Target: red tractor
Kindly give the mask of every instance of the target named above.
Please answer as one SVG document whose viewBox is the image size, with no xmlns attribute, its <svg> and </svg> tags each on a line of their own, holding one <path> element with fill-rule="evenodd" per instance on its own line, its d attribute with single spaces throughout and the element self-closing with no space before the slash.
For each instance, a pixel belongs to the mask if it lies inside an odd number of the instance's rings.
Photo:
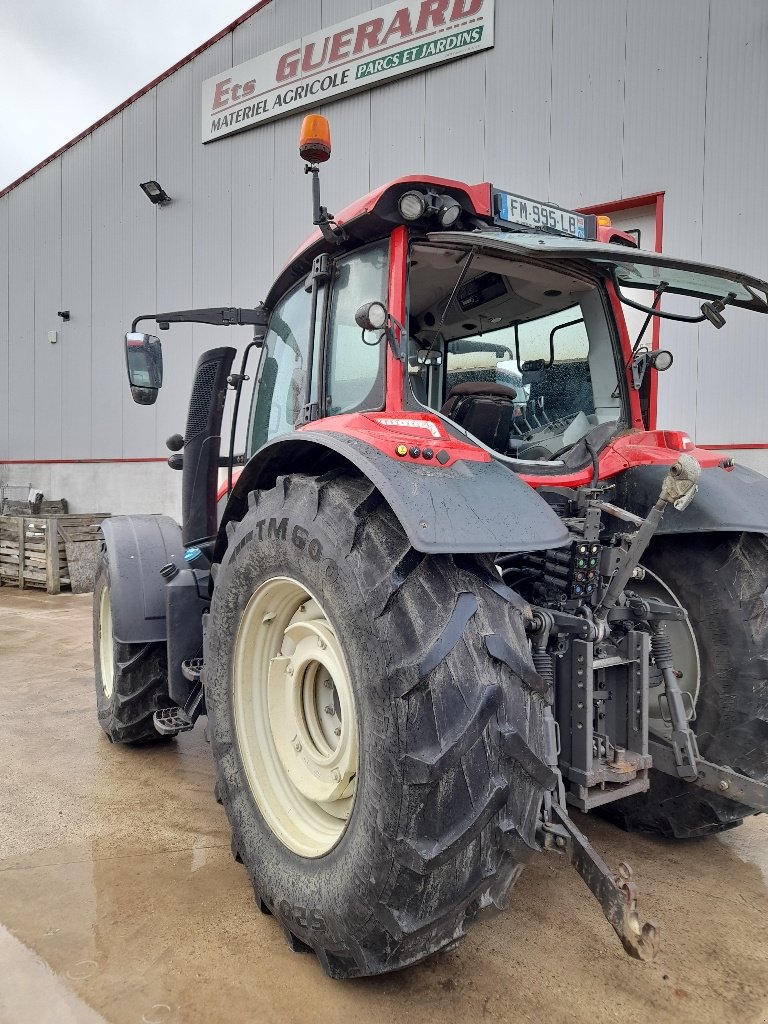
<svg viewBox="0 0 768 1024">
<path fill-rule="evenodd" d="M 320 203 L 318 165 L 331 154 L 326 121 L 309 116 L 300 147 L 313 181 L 315 233 L 291 260 L 258 309 L 215 308 L 138 316 L 125 340 L 133 398 L 150 405 L 163 381 L 160 341 L 136 331 L 139 320 L 254 326 L 238 372 L 233 347 L 210 350 L 198 362 L 184 437 L 169 438 L 172 468 L 182 469 L 183 523 L 156 515 L 107 519 L 93 609 L 98 720 L 112 741 L 138 743 L 179 734 L 205 713 L 217 775 L 216 794 L 231 821 L 233 854 L 246 865 L 261 910 L 276 917 L 295 950 L 314 951 L 330 977 L 345 978 L 394 971 L 457 943 L 477 916 L 504 906 L 526 860 L 541 849 L 567 852 L 631 954 L 652 957 L 658 930 L 638 917 L 629 869 L 612 874 L 568 816 L 568 807 L 606 812 L 626 827 L 681 838 L 717 833 L 768 807 L 768 480 L 696 447 L 680 432 L 648 429 L 649 385 L 673 358 L 642 343 L 654 316 L 722 327 L 731 306 L 768 313 L 768 284 L 749 276 L 640 250 L 631 237 L 587 216 L 495 188 L 421 176 L 380 187 L 334 219 Z M 244 455 L 219 452 L 226 391 L 233 387 L 235 420 L 250 357 L 256 365 Z M 625 305 L 646 315 L 637 338 L 627 334 Z M 224 500 L 216 503 L 219 468 L 229 468 Z"/>
</svg>

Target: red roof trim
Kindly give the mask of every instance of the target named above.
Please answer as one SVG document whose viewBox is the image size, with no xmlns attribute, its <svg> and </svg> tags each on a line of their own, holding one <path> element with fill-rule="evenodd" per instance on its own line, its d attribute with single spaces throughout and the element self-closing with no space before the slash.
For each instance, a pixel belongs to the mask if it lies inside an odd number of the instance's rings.
<svg viewBox="0 0 768 1024">
<path fill-rule="evenodd" d="M 119 113 L 173 74 L 269 4 L 272 0 L 261 0 L 231 23 L 138 91 L 78 135 L 13 182 L 0 191 L 0 199 L 18 186 Z"/>
</svg>

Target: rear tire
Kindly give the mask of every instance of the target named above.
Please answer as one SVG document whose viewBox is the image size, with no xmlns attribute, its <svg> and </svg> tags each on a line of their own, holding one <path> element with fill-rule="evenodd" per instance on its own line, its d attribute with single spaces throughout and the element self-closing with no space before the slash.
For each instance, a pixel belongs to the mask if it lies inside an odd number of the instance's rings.
<svg viewBox="0 0 768 1024">
<path fill-rule="evenodd" d="M 96 698 L 98 722 L 111 741 L 129 744 L 143 744 L 169 738 L 160 736 L 153 727 L 154 711 L 174 705 L 167 692 L 167 649 L 165 643 L 127 644 L 118 642 L 113 635 L 110 596 L 108 556 L 102 552 L 95 579 L 93 610 L 93 642 Z"/>
<path fill-rule="evenodd" d="M 768 781 L 768 562 L 768 537 L 746 533 L 689 535 L 658 539 L 651 547 L 642 561 L 673 590 L 688 613 L 701 657 L 701 676 L 696 719 L 693 725 L 701 755 L 707 760 L 733 769 L 760 781 Z M 738 826 L 750 809 L 661 772 L 652 770 L 650 792 L 609 805 L 608 815 L 629 831 L 655 832 L 673 838 L 686 839 L 716 833 Z"/>
<path fill-rule="evenodd" d="M 479 557 L 426 556 L 415 551 L 378 491 L 366 479 L 329 474 L 324 477 L 281 477 L 272 491 L 251 494 L 245 519 L 230 529 L 228 549 L 219 569 L 205 635 L 205 680 L 212 748 L 217 767 L 217 788 L 233 829 L 233 853 L 246 864 L 260 908 L 276 917 L 294 950 L 315 952 L 329 977 L 346 978 L 395 971 L 456 943 L 481 910 L 501 909 L 531 850 L 543 794 L 555 781 L 544 759 L 544 703 L 524 632 L 525 603 L 501 583 L 489 560 Z M 267 645 L 274 661 L 293 646 L 279 647 L 307 606 L 286 607 L 291 591 L 285 580 L 313 599 L 313 621 L 324 621 L 340 646 L 353 695 L 358 756 L 353 799 L 347 822 L 311 856 L 300 856 L 301 834 L 278 838 L 271 799 L 261 783 L 248 784 L 254 761 L 242 723 L 243 652 L 259 650 L 263 667 Z M 280 748 L 280 716 L 273 716 L 273 704 L 260 715 L 262 744 Z M 293 686 L 282 661 L 268 671 L 270 686 Z M 291 779 L 292 751 L 281 755 L 288 766 L 278 785 Z M 279 771 L 276 758 L 256 759 L 271 772 Z M 300 821 L 297 796 L 292 820 Z"/>
</svg>

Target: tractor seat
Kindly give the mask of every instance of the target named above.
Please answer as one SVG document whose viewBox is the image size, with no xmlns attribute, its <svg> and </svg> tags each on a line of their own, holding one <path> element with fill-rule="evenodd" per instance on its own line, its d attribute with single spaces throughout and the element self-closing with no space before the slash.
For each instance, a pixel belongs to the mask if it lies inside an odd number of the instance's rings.
<svg viewBox="0 0 768 1024">
<path fill-rule="evenodd" d="M 514 404 L 517 394 L 514 388 L 491 382 L 478 381 L 459 384 L 451 389 L 441 410 L 441 414 L 451 419 L 490 448 L 503 452 L 508 449 L 514 411 Z"/>
</svg>

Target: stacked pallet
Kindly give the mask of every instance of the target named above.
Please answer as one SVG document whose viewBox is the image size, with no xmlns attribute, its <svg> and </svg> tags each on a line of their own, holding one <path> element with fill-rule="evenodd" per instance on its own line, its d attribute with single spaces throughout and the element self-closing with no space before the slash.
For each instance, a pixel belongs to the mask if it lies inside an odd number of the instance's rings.
<svg viewBox="0 0 768 1024">
<path fill-rule="evenodd" d="M 77 555 L 81 545 L 87 545 L 91 552 L 99 546 L 99 524 L 108 514 L 94 513 L 50 516 L 45 517 L 25 515 L 13 516 L 0 516 L 0 583 L 17 586 L 22 589 L 26 587 L 46 588 L 49 593 L 59 593 L 62 588 L 73 589 L 70 568 L 75 569 L 78 559 Z"/>
</svg>

